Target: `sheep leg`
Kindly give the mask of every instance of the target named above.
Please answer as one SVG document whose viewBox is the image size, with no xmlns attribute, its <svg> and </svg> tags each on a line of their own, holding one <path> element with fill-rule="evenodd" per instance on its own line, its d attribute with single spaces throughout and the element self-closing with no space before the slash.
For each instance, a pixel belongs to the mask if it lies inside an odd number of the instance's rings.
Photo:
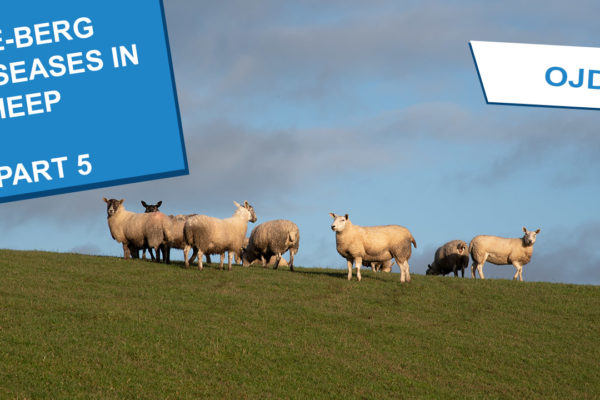
<svg viewBox="0 0 600 400">
<path fill-rule="evenodd" d="M 522 268 L 523 268 L 518 262 L 514 262 L 512 263 L 516 270 L 514 277 L 513 275 L 513 280 L 515 280 L 519 278 L 520 281 L 522 281 Z"/>
<path fill-rule="evenodd" d="M 232 269 L 233 253 L 230 251 L 228 251 L 228 271 L 231 271 Z"/>
<path fill-rule="evenodd" d="M 477 270 L 481 279 L 485 279 L 483 272 L 483 266 L 484 262 L 477 264 Z"/>
<path fill-rule="evenodd" d="M 276 256 L 276 261 L 274 265 L 274 269 L 276 270 L 277 269 L 280 262 L 282 255 L 281 257 L 281 253 L 278 253 Z"/>
<path fill-rule="evenodd" d="M 352 278 L 352 261 L 349 259 L 347 259 L 348 273 L 348 280 L 351 280 Z"/>
<path fill-rule="evenodd" d="M 188 268 L 191 262 L 188 258 L 189 251 L 191 247 L 191 246 L 186 244 L 184 247 L 183 251 L 184 253 L 184 257 L 185 267 Z"/>
<path fill-rule="evenodd" d="M 360 270 L 362 265 L 362 257 L 356 257 L 355 259 L 355 263 L 357 270 L 357 277 L 359 282 L 360 282 L 362 278 Z"/>
<path fill-rule="evenodd" d="M 403 261 L 401 264 L 398 259 L 397 261 L 400 269 L 401 275 L 401 283 L 407 282 L 408 284 L 411 280 L 411 279 L 409 271 L 409 266 L 407 261 Z"/>
<path fill-rule="evenodd" d="M 265 257 L 263 256 L 265 255 L 261 255 L 261 263 L 263 268 L 267 268 L 267 262 Z"/>
<path fill-rule="evenodd" d="M 405 282 L 406 278 L 406 276 L 404 268 L 404 262 L 401 262 L 399 258 L 395 257 L 396 262 L 399 267 L 400 271 L 401 277 L 400 276 L 401 283 Z"/>
<path fill-rule="evenodd" d="M 200 248 L 194 248 L 194 252 L 196 252 L 198 257 L 198 269 L 201 270 L 203 269 L 203 264 L 202 260 L 203 252 L 198 249 Z M 192 256 L 193 258 L 193 255 Z"/>
<path fill-rule="evenodd" d="M 220 256 L 220 262 L 219 269 L 221 270 L 223 269 L 224 259 L 224 253 L 221 253 Z"/>
<path fill-rule="evenodd" d="M 290 249 L 290 257 L 289 261 L 290 271 L 294 271 L 293 267 L 293 263 L 294 255 L 295 251 L 292 249 Z"/>
<path fill-rule="evenodd" d="M 208 264 L 212 263 L 210 256 L 210 254 L 206 254 L 206 263 L 208 263 Z"/>
<path fill-rule="evenodd" d="M 476 279 L 476 276 L 475 271 L 477 263 L 474 261 L 471 267 L 471 277 L 472 279 Z"/>
<path fill-rule="evenodd" d="M 128 246 L 128 245 L 123 243 L 122 248 L 123 246 L 123 257 L 124 259 L 128 259 L 130 256 L 130 252 Z"/>
<path fill-rule="evenodd" d="M 170 250 L 171 250 L 170 246 L 164 245 L 163 246 L 163 251 L 164 261 L 165 263 L 170 264 Z"/>
<path fill-rule="evenodd" d="M 189 262 L 189 264 L 192 264 L 198 254 L 198 248 L 193 247 L 193 252 Z"/>
</svg>

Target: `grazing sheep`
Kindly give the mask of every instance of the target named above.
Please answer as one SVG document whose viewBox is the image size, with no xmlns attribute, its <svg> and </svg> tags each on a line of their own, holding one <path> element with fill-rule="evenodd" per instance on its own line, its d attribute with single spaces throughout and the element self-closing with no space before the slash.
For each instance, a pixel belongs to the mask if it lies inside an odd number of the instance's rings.
<svg viewBox="0 0 600 400">
<path fill-rule="evenodd" d="M 253 207 L 246 200 L 243 206 L 234 201 L 235 206 L 237 208 L 233 216 L 225 219 L 220 219 L 203 215 L 196 215 L 187 219 L 184 225 L 184 236 L 186 244 L 184 250 L 185 264 L 187 268 L 198 255 L 198 266 L 201 271 L 202 267 L 202 254 L 220 254 L 220 269 L 223 268 L 224 253 L 228 251 L 228 268 L 231 272 L 233 254 L 240 251 L 244 243 L 248 221 L 253 222 L 257 220 Z M 193 253 L 190 259 L 187 258 L 190 248 L 193 248 Z"/>
<path fill-rule="evenodd" d="M 483 266 L 486 261 L 498 265 L 507 265 L 511 264 L 515 267 L 516 272 L 512 279 L 523 280 L 522 275 L 523 266 L 530 262 L 533 251 L 533 246 L 536 240 L 536 236 L 541 230 L 529 231 L 523 226 L 524 237 L 520 238 L 504 238 L 495 236 L 479 235 L 473 238 L 469 246 L 469 252 L 473 260 L 471 271 L 472 278 L 476 277 L 475 270 L 476 268 L 481 279 L 485 279 L 483 272 Z"/>
<path fill-rule="evenodd" d="M 467 250 L 467 244 L 461 240 L 453 240 L 448 242 L 436 250 L 433 263 L 429 265 L 425 275 L 445 275 L 453 271 L 455 277 L 458 277 L 458 270 L 461 270 L 462 277 L 464 278 L 464 270 L 468 267 L 469 261 L 469 256 Z"/>
<path fill-rule="evenodd" d="M 160 245 L 169 241 L 171 237 L 171 224 L 169 218 L 161 212 L 145 213 L 134 213 L 126 210 L 123 204 L 124 200 L 109 199 L 103 198 L 107 205 L 107 216 L 109 228 L 113 239 L 123 244 L 124 254 L 124 258 L 130 258 L 134 250 L 137 254 L 137 250 L 146 246 L 153 248 L 157 251 Z"/>
<path fill-rule="evenodd" d="M 352 280 L 352 268 L 353 262 L 357 269 L 357 277 L 359 281 L 362 279 L 360 269 L 363 261 L 372 262 L 384 262 L 394 258 L 401 271 L 401 282 L 410 282 L 410 277 L 408 260 L 411 255 L 411 242 L 417 248 L 416 242 L 409 230 L 399 225 L 393 225 L 364 227 L 352 224 L 348 215 L 341 216 L 331 213 L 329 214 L 334 220 L 330 228 L 336 232 L 336 247 L 339 254 L 347 260 L 348 272 L 348 280 Z"/>
<path fill-rule="evenodd" d="M 363 261 L 362 265 L 366 267 L 370 267 L 374 272 L 387 272 L 387 273 L 391 272 L 392 266 L 394 265 L 394 261 L 390 259 L 390 260 L 385 261 L 381 262 L 375 262 Z"/>
<path fill-rule="evenodd" d="M 145 213 L 157 212 L 162 204 L 162 201 L 160 201 L 156 204 L 151 204 L 149 205 L 144 201 L 142 199 L 141 203 L 142 205 L 145 209 Z M 153 262 L 155 259 L 152 249 L 144 247 L 142 250 L 142 259 L 146 259 L 146 252 L 147 248 L 151 258 Z M 164 256 L 164 249 L 160 248 L 159 253 L 161 249 L 163 252 L 163 258 Z M 160 254 L 156 254 L 158 255 L 156 256 L 160 258 Z"/>
<path fill-rule="evenodd" d="M 255 260 L 260 259 L 263 267 L 267 267 L 267 263 L 274 255 L 275 259 L 274 269 L 277 269 L 282 258 L 282 254 L 289 250 L 290 258 L 289 262 L 290 270 L 294 272 L 293 265 L 293 259 L 299 248 L 299 230 L 296 224 L 288 220 L 279 219 L 266 222 L 255 227 L 252 231 L 250 236 L 248 245 L 242 255 L 242 262 L 244 266 L 248 266 Z"/>
</svg>

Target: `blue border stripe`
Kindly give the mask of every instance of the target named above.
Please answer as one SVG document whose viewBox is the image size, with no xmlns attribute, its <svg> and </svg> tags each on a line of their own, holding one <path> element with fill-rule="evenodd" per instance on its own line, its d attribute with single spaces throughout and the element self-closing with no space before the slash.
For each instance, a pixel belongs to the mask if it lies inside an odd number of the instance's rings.
<svg viewBox="0 0 600 400">
<path fill-rule="evenodd" d="M 108 181 L 94 183 L 44 191 L 11 196 L 0 198 L 0 203 L 12 202 L 21 200 L 37 198 L 89 190 L 107 187 L 135 183 L 166 178 L 188 175 L 188 170 L 177 170 L 157 174 L 153 174 L 141 176 Z"/>
<path fill-rule="evenodd" d="M 167 51 L 168 59 L 172 82 L 173 92 L 180 135 L 182 147 L 182 153 L 184 161 L 184 170 L 186 175 L 189 174 L 189 170 L 185 143 L 182 124 L 181 116 L 176 83 L 173 65 L 172 60 L 170 43 L 168 35 L 168 31 L 165 12 L 164 9 L 164 0 L 159 0 L 161 10 L 165 40 Z"/>
</svg>

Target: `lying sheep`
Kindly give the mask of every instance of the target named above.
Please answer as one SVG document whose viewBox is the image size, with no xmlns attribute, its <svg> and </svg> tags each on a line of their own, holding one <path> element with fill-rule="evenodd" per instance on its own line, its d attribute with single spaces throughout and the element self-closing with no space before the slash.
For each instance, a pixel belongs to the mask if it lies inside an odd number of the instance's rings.
<svg viewBox="0 0 600 400">
<path fill-rule="evenodd" d="M 352 268 L 353 262 L 357 269 L 357 279 L 361 280 L 360 269 L 363 261 L 372 262 L 384 262 L 394 258 L 401 271 L 401 282 L 410 282 L 410 277 L 408 261 L 411 255 L 411 242 L 417 248 L 416 242 L 409 230 L 399 225 L 393 225 L 364 227 L 352 224 L 348 215 L 341 216 L 332 213 L 328 214 L 334 219 L 331 229 L 336 232 L 336 247 L 339 254 L 347 260 L 348 272 L 348 280 L 352 280 Z"/>
<path fill-rule="evenodd" d="M 486 261 L 498 265 L 506 265 L 511 264 L 515 267 L 516 272 L 513 278 L 522 281 L 522 272 L 523 266 L 530 262 L 533 251 L 533 246 L 536 240 L 536 236 L 541 230 L 529 231 L 523 226 L 524 237 L 520 238 L 504 238 L 495 236 L 479 235 L 473 238 L 469 246 L 469 252 L 473 260 L 471 271 L 472 278 L 476 277 L 475 270 L 476 268 L 481 279 L 485 279 L 483 272 L 483 266 Z"/>
<path fill-rule="evenodd" d="M 223 268 L 224 253 L 228 251 L 228 268 L 231 272 L 233 254 L 240 251 L 243 245 L 247 229 L 248 221 L 253 222 L 257 220 L 253 207 L 245 201 L 243 206 L 234 201 L 236 210 L 232 217 L 224 219 L 220 219 L 203 215 L 196 215 L 187 219 L 184 225 L 184 237 L 186 244 L 184 250 L 185 264 L 187 268 L 198 255 L 198 266 L 200 270 L 203 268 L 202 259 L 203 254 L 221 254 L 220 269 Z M 190 259 L 187 258 L 190 248 L 193 248 L 193 253 Z"/>
<path fill-rule="evenodd" d="M 392 259 L 382 262 L 375 262 L 363 261 L 362 265 L 366 267 L 370 267 L 374 272 L 382 272 L 380 271 L 387 272 L 387 273 L 391 272 L 392 266 L 394 265 L 394 261 Z"/>
<path fill-rule="evenodd" d="M 453 240 L 448 242 L 436 250 L 433 263 L 429 265 L 425 275 L 445 275 L 453 271 L 455 277 L 458 277 L 458 270 L 461 270 L 462 277 L 464 278 L 464 270 L 468 267 L 469 261 L 469 256 L 467 250 L 467 244 L 461 240 Z"/>
<path fill-rule="evenodd" d="M 250 236 L 248 245 L 242 255 L 242 260 L 243 266 L 248 266 L 255 260 L 260 259 L 263 267 L 266 267 L 267 263 L 274 255 L 275 259 L 274 269 L 277 269 L 282 258 L 282 254 L 289 250 L 290 258 L 289 262 L 290 270 L 294 272 L 293 265 L 293 259 L 299 248 L 299 230 L 296 224 L 288 220 L 280 219 L 266 222 L 255 227 L 252 231 Z"/>
<path fill-rule="evenodd" d="M 169 218 L 161 212 L 145 213 L 134 213 L 126 210 L 123 204 L 124 200 L 109 199 L 103 198 L 107 205 L 107 216 L 109 228 L 113 239 L 123 244 L 124 254 L 124 258 L 131 258 L 134 250 L 137 254 L 137 251 L 145 246 L 153 248 L 157 251 L 160 245 L 169 241 L 172 235 L 171 230 L 171 224 Z"/>
</svg>

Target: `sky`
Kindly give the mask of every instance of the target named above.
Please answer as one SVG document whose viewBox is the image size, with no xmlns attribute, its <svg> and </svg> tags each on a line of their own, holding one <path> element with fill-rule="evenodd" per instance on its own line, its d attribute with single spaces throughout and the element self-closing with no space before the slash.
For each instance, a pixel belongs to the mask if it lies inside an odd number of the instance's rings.
<svg viewBox="0 0 600 400">
<path fill-rule="evenodd" d="M 345 268 L 345 260 L 337 253 L 329 213 L 346 214 L 357 225 L 400 224 L 410 229 L 418 245 L 409 261 L 411 273 L 423 274 L 437 247 L 452 239 L 469 241 L 478 233 L 521 238 L 523 225 L 531 230 L 540 229 L 531 262 L 523 268 L 524 280 L 600 285 L 600 149 L 600 111 L 494 105 L 486 104 L 468 44 L 472 40 L 598 47 L 600 4 L 594 1 L 502 1 L 296 1 L 206 1 L 164 0 L 165 10 L 190 172 L 187 176 L 17 202 L 0 205 L 0 248 L 29 249 L 120 256 L 123 248 L 110 237 L 103 197 L 124 199 L 127 210 L 142 212 L 141 199 L 153 204 L 162 199 L 162 211 L 168 214 L 199 213 L 224 218 L 234 213 L 233 201 L 250 201 L 260 223 L 281 217 L 296 222 L 300 229 L 300 248 L 294 264 L 309 267 Z M 485 264 L 485 278 L 512 279 L 514 267 Z M 181 258 L 180 251 L 173 250 L 173 258 Z"/>
</svg>

